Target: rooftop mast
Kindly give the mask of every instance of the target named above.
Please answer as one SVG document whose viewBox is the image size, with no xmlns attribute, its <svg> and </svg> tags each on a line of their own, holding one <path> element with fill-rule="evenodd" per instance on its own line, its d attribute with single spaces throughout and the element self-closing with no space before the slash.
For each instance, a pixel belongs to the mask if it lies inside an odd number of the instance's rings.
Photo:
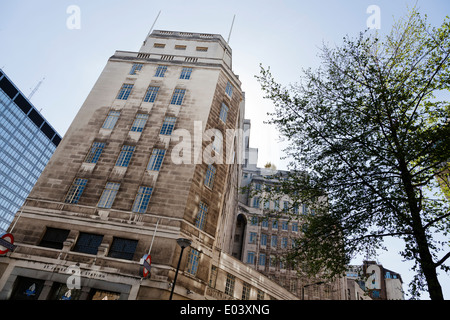
<svg viewBox="0 0 450 320">
<path fill-rule="evenodd" d="M 233 26 L 235 18 L 235 14 L 233 17 L 232 23 L 229 34 L 227 42 L 228 45 L 230 40 L 230 39 Z"/>
<path fill-rule="evenodd" d="M 145 44 L 147 39 L 150 35 L 157 20 L 158 19 L 161 12 L 161 10 L 160 10 L 156 18 L 155 19 L 153 24 L 150 30 L 147 35 L 147 36 L 144 41 L 144 46 Z"/>
</svg>

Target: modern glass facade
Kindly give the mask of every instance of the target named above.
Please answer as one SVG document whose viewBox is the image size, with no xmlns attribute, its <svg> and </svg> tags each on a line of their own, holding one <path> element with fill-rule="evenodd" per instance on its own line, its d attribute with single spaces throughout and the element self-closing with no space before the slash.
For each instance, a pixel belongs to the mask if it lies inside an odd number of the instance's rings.
<svg viewBox="0 0 450 320">
<path fill-rule="evenodd" d="M 61 140 L 60 136 L 33 106 L 0 68 L 0 234 L 4 233 L 9 226 L 14 216 L 23 203 Z"/>
</svg>

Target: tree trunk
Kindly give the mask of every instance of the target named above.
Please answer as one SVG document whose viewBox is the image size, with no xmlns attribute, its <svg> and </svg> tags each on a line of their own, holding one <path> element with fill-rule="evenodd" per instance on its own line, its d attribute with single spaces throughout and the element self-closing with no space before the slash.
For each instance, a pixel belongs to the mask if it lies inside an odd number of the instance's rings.
<svg viewBox="0 0 450 320">
<path fill-rule="evenodd" d="M 412 213 L 413 219 L 413 231 L 415 239 L 418 247 L 419 257 L 419 262 L 426 280 L 430 297 L 430 299 L 435 300 L 443 300 L 443 295 L 441 287 L 437 276 L 436 267 L 430 252 L 427 240 L 425 236 L 425 233 L 421 224 L 419 214 L 417 213 Z"/>
<path fill-rule="evenodd" d="M 420 215 L 420 206 L 413 187 L 410 173 L 407 169 L 406 162 L 402 159 L 400 162 L 400 168 L 402 176 L 402 180 L 404 185 L 408 200 L 408 204 L 410 209 L 412 221 L 413 234 L 417 244 L 419 256 L 419 262 L 427 283 L 429 295 L 431 300 L 443 300 L 443 296 L 442 289 L 437 276 L 436 267 L 429 249 L 429 245 L 426 236 L 425 230 L 423 227 Z"/>
</svg>

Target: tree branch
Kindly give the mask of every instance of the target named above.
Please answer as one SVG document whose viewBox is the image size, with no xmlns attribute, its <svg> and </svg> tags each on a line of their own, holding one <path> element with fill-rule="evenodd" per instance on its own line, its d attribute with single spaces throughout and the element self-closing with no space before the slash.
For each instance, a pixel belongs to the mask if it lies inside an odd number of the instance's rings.
<svg viewBox="0 0 450 320">
<path fill-rule="evenodd" d="M 437 267 L 443 264 L 445 261 L 446 260 L 450 257 L 450 252 L 448 252 L 444 257 L 437 262 L 435 263 L 435 267 Z"/>
</svg>

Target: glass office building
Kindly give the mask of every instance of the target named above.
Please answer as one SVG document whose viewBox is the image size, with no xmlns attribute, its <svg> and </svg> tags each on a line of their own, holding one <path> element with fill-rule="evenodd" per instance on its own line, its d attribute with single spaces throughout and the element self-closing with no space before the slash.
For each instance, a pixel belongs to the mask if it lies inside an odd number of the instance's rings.
<svg viewBox="0 0 450 320">
<path fill-rule="evenodd" d="M 34 107 L 23 94 L 5 74 L 0 68 L 0 235 L 6 231 L 16 213 L 20 208 L 61 140 L 61 137 Z"/>
</svg>

